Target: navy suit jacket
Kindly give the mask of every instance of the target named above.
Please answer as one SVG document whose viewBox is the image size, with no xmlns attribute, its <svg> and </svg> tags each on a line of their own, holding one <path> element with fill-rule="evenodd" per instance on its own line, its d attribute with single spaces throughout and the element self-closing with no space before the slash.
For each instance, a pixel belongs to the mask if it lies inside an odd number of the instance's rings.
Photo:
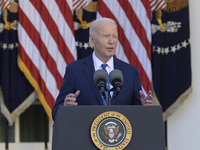
<svg viewBox="0 0 200 150">
<path fill-rule="evenodd" d="M 92 55 L 89 55 L 89 56 L 80 60 L 74 62 L 70 64 L 66 67 L 66 71 L 61 88 L 54 107 L 52 111 L 52 115 L 54 119 L 55 117 L 59 107 L 64 105 L 64 100 L 66 96 L 70 93 L 74 93 L 78 90 L 80 90 L 80 93 L 78 97 L 77 96 L 77 101 L 78 105 L 103 105 L 103 102 L 101 96 L 100 91 L 93 81 L 93 75 L 95 71 L 93 63 Z M 139 90 L 141 90 L 141 83 L 139 78 L 139 74 L 137 69 L 131 65 L 124 62 L 114 57 L 114 69 L 118 69 L 122 71 L 123 76 L 124 80 L 120 93 L 112 100 L 112 105 L 141 105 L 140 95 L 139 94 Z"/>
</svg>

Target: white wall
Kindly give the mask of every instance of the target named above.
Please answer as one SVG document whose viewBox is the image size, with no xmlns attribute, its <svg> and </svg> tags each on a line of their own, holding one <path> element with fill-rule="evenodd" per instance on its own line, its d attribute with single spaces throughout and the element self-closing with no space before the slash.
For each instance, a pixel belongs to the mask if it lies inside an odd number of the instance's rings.
<svg viewBox="0 0 200 150">
<path fill-rule="evenodd" d="M 191 44 L 191 49 L 192 71 L 192 83 L 193 91 L 183 104 L 168 120 L 168 149 L 171 150 L 200 150 L 200 98 L 199 100 L 200 92 L 200 58 L 200 16 L 199 18 L 200 12 L 200 1 L 198 0 L 190 0 L 189 2 L 190 16 L 190 22 Z"/>
</svg>

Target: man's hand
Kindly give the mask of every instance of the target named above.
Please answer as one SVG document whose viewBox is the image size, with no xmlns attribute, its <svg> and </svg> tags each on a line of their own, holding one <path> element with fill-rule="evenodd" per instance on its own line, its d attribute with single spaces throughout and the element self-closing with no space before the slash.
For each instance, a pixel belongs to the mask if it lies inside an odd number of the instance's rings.
<svg viewBox="0 0 200 150">
<path fill-rule="evenodd" d="M 150 90 L 147 96 L 145 96 L 142 90 L 138 91 L 140 92 L 141 101 L 142 105 L 153 105 L 154 104 L 153 95 L 152 97 L 152 93 Z"/>
<path fill-rule="evenodd" d="M 79 96 L 80 92 L 78 89 L 75 94 L 71 93 L 66 96 L 64 100 L 64 106 L 77 105 L 79 104 L 76 102 L 76 98 Z"/>
</svg>

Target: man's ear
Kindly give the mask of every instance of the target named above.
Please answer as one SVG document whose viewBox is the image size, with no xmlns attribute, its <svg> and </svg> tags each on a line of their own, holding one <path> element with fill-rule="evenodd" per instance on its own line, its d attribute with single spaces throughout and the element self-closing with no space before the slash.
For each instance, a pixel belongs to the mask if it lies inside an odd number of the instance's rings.
<svg viewBox="0 0 200 150">
<path fill-rule="evenodd" d="M 90 41 L 93 47 L 95 46 L 95 40 L 93 35 L 90 35 L 89 39 L 90 37 Z"/>
</svg>

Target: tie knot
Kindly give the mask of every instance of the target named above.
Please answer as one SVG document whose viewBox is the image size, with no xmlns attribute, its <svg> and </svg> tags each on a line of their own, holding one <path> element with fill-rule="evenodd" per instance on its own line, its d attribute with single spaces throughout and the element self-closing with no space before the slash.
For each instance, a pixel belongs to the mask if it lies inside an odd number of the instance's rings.
<svg viewBox="0 0 200 150">
<path fill-rule="evenodd" d="M 105 69 L 107 65 L 107 64 L 105 63 L 101 65 L 103 70 L 107 70 Z"/>
</svg>

